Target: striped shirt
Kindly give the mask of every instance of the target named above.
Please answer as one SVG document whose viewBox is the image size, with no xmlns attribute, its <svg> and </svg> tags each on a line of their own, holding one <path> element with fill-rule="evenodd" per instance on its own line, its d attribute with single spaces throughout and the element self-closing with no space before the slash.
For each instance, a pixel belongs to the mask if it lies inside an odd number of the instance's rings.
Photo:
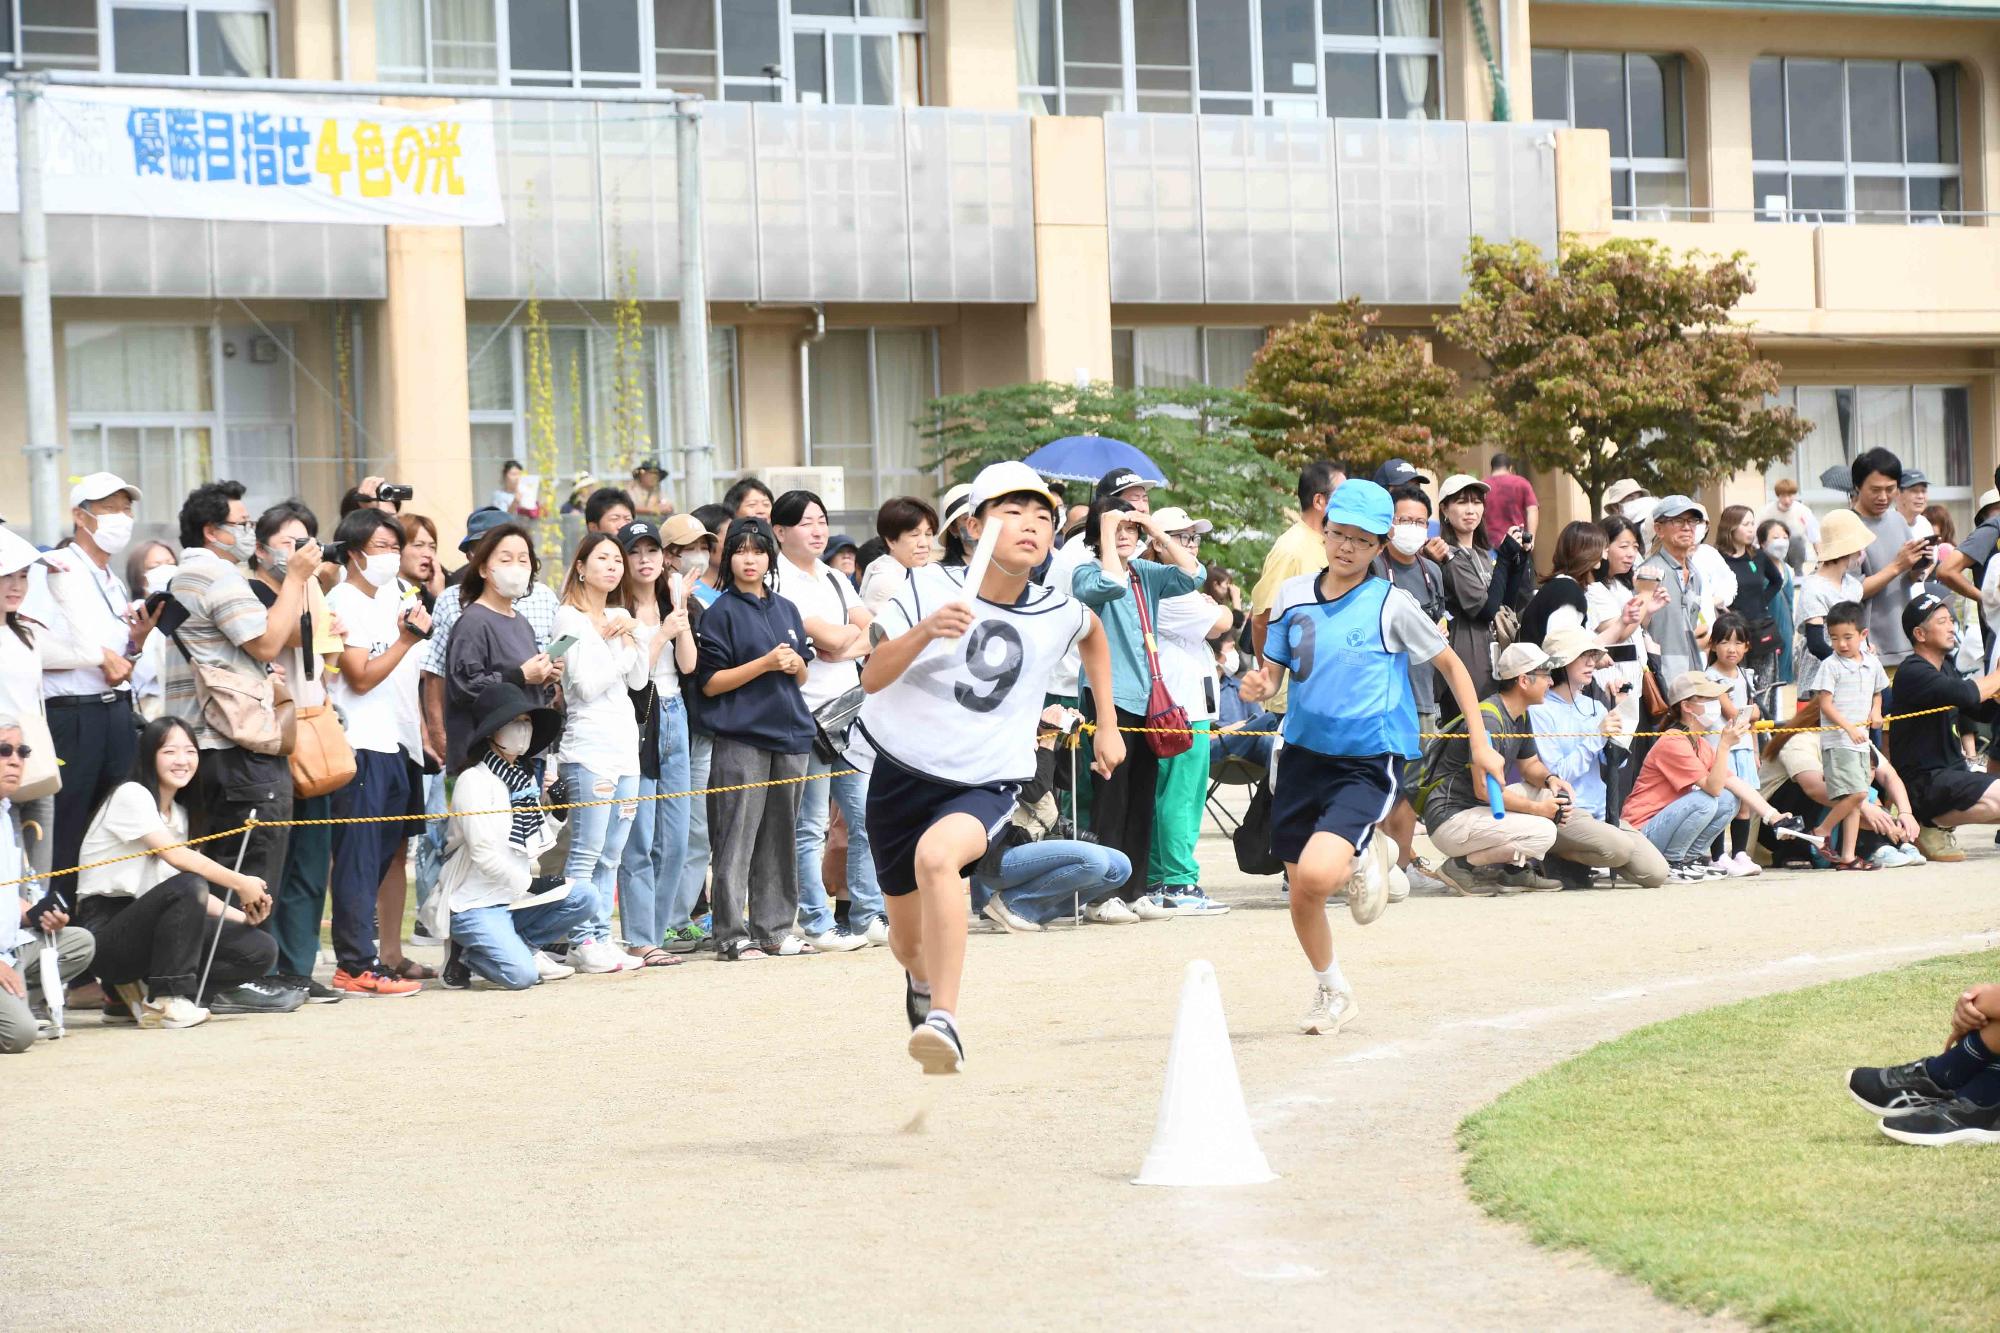
<svg viewBox="0 0 2000 1333">
<path fill-rule="evenodd" d="M 451 585 L 440 594 L 431 612 L 433 623 L 432 635 L 422 665 L 423 674 L 442 677 L 447 674 L 447 652 L 452 628 L 462 613 L 460 585 Z M 534 633 L 538 650 L 545 649 L 553 636 L 554 619 L 559 603 L 555 594 L 547 585 L 538 582 L 532 584 L 528 593 L 515 601 L 514 607 L 528 622 Z"/>
<path fill-rule="evenodd" d="M 240 567 L 202 548 L 184 550 L 169 592 L 189 613 L 176 636 L 195 662 L 205 666 L 223 667 L 252 676 L 263 676 L 269 668 L 242 647 L 264 635 L 269 624 L 264 604 L 256 597 Z M 232 749 L 234 743 L 205 724 L 188 660 L 177 651 L 168 655 L 164 681 L 165 713 L 187 720 L 201 750 Z"/>
</svg>

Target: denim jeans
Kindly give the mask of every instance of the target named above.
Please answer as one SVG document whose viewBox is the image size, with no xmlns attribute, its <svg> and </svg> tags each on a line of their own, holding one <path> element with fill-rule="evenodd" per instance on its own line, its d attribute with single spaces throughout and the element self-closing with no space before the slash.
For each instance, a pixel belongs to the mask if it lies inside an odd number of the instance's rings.
<svg viewBox="0 0 2000 1333">
<path fill-rule="evenodd" d="M 641 800 L 622 857 L 619 894 L 623 938 L 636 949 L 659 946 L 680 890 L 692 799 L 684 796 L 677 799 Z M 658 737 L 660 778 L 640 778 L 639 795 L 643 797 L 690 791 L 688 738 L 683 702 L 677 694 L 659 699 Z"/>
<path fill-rule="evenodd" d="M 332 938 L 337 964 L 351 974 L 378 961 L 377 892 L 396 851 L 407 837 L 409 825 L 401 821 L 335 825 L 331 842 L 331 874 Z M 332 794 L 331 807 L 334 818 L 363 818 L 404 813 L 409 802 L 408 766 L 400 752 L 388 753 L 356 750 L 357 776 Z M 400 931 L 400 921 L 388 927 Z"/>
<path fill-rule="evenodd" d="M 678 891 L 666 912 L 665 929 L 676 929 L 689 924 L 695 904 L 699 901 L 709 876 L 711 853 L 709 834 L 710 797 L 697 796 L 690 799 L 686 853 Z M 713 735 L 691 729 L 689 737 L 687 789 L 700 792 L 709 786 L 713 749 Z"/>
<path fill-rule="evenodd" d="M 411 862 L 411 874 L 418 908 L 424 904 L 435 887 L 441 871 L 448 824 L 446 819 L 434 819 L 426 822 L 417 838 Z M 424 777 L 426 814 L 441 815 L 448 811 L 445 775 L 441 772 Z"/>
<path fill-rule="evenodd" d="M 980 911 L 997 892 L 1007 907 L 1028 920 L 1040 923 L 1071 914 L 1080 906 L 1113 894 L 1132 875 L 1128 857 L 1117 849 L 1079 841 L 1051 840 L 1014 847 L 1003 854 L 999 874 L 991 879 L 976 875 L 971 880 L 972 910 Z"/>
<path fill-rule="evenodd" d="M 1709 845 L 1726 827 L 1737 811 L 1737 798 L 1726 789 L 1711 797 L 1697 787 L 1662 809 L 1647 822 L 1643 831 L 1647 839 L 1672 863 L 1679 863 L 1700 851 L 1704 855 Z"/>
<path fill-rule="evenodd" d="M 571 802 L 609 801 L 614 803 L 587 806 L 570 811 L 570 843 L 564 874 L 571 881 L 589 883 L 594 891 L 598 910 L 577 929 L 576 942 L 609 938 L 615 888 L 622 855 L 636 817 L 640 779 L 636 775 L 614 779 L 597 775 L 578 763 L 562 763 L 560 772 L 568 784 Z"/>
<path fill-rule="evenodd" d="M 867 774 L 858 772 L 848 776 L 809 781 L 803 787 L 795 842 L 798 871 L 801 930 L 812 937 L 833 929 L 835 916 L 823 879 L 822 862 L 829 827 L 831 803 L 837 801 L 848 828 L 847 870 L 850 901 L 849 931 L 862 934 L 873 919 L 884 916 L 886 909 L 876 875 L 866 828 Z M 807 774 L 818 775 L 853 766 L 843 762 L 836 766 L 812 755 Z"/>
<path fill-rule="evenodd" d="M 539 980 L 533 952 L 588 926 L 597 910 L 596 897 L 588 885 L 573 882 L 566 898 L 515 911 L 499 905 L 451 913 L 450 937 L 460 945 L 462 961 L 475 973 L 496 984 L 515 990 L 527 989 Z"/>
</svg>

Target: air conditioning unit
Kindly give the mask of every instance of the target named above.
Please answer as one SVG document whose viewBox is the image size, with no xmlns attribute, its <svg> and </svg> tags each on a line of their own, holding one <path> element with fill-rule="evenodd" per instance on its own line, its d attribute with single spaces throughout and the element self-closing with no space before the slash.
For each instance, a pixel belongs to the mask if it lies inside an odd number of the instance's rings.
<svg viewBox="0 0 2000 1333">
<path fill-rule="evenodd" d="M 829 514 L 845 509 L 844 469 L 837 467 L 779 467 L 764 469 L 757 473 L 776 496 L 791 490 L 808 490 L 819 496 Z"/>
</svg>

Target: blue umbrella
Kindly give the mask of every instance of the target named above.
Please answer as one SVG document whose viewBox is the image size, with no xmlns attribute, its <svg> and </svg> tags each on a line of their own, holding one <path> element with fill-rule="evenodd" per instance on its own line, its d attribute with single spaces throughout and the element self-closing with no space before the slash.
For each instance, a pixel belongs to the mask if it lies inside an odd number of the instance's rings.
<svg viewBox="0 0 2000 1333">
<path fill-rule="evenodd" d="M 1161 469 L 1144 452 L 1121 440 L 1093 435 L 1079 435 L 1055 440 L 1034 451 L 1023 461 L 1041 476 L 1059 480 L 1093 483 L 1115 469 L 1126 469 L 1139 473 L 1145 480 L 1164 485 L 1167 479 Z"/>
</svg>

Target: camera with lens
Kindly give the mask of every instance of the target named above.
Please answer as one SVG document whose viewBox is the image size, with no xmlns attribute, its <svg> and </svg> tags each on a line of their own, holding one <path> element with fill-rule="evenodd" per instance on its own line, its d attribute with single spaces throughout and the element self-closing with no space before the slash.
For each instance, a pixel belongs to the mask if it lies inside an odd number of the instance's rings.
<svg viewBox="0 0 2000 1333">
<path fill-rule="evenodd" d="M 384 484 L 378 485 L 375 498 L 381 502 L 401 504 L 410 502 L 415 494 L 412 485 Z"/>
</svg>

